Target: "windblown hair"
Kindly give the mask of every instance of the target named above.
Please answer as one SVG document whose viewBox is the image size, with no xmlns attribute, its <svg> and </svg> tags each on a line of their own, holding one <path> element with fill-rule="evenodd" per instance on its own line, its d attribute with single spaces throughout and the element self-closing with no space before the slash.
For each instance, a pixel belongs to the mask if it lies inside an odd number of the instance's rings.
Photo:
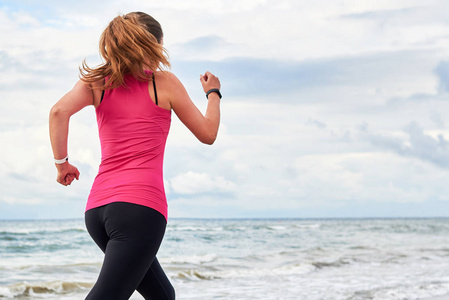
<svg viewBox="0 0 449 300">
<path fill-rule="evenodd" d="M 161 44 L 163 33 L 159 22 L 147 14 L 142 12 L 133 12 L 122 16 L 118 16 L 112 20 L 102 34 L 99 45 L 100 53 L 104 60 L 103 64 L 93 68 L 88 67 L 85 60 L 80 68 L 80 77 L 84 82 L 91 83 L 104 79 L 109 76 L 107 81 L 100 87 L 102 90 L 115 88 L 123 85 L 126 86 L 124 78 L 125 74 L 132 74 L 136 79 L 148 81 L 151 80 L 151 75 L 145 72 L 145 70 L 154 71 L 163 67 L 169 68 L 170 66 L 167 53 Z"/>
</svg>

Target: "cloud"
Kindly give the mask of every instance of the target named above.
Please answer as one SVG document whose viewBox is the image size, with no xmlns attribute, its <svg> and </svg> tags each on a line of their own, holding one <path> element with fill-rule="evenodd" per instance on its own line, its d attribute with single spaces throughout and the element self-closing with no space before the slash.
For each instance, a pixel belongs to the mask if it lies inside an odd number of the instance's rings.
<svg viewBox="0 0 449 300">
<path fill-rule="evenodd" d="M 170 54 L 174 57 L 186 57 L 190 61 L 206 60 L 217 61 L 234 56 L 244 50 L 247 46 L 240 44 L 230 43 L 220 36 L 214 35 L 202 36 L 180 44 L 175 44 L 170 47 Z"/>
<path fill-rule="evenodd" d="M 415 122 L 413 122 L 404 128 L 404 133 L 406 133 L 406 138 L 399 138 L 395 136 L 372 133 L 366 129 L 361 132 L 362 137 L 369 142 L 377 147 L 392 151 L 402 156 L 410 156 L 446 169 L 449 168 L 449 141 L 444 136 L 440 134 L 436 138 L 426 134 L 420 126 Z"/>
<path fill-rule="evenodd" d="M 189 195 L 202 194 L 214 194 L 233 193 L 236 189 L 236 184 L 232 182 L 227 180 L 220 176 L 213 177 L 206 173 L 187 172 L 187 173 L 180 174 L 173 178 L 169 180 L 171 189 L 174 193 L 179 194 Z"/>
<path fill-rule="evenodd" d="M 449 6 L 447 2 L 439 1 L 425 3 L 417 1 L 409 1 L 406 6 L 400 5 L 392 5 L 391 8 L 386 9 L 382 8 L 378 9 L 368 9 L 361 11 L 347 14 L 343 14 L 339 17 L 343 18 L 359 20 L 370 20 L 378 22 L 378 24 L 384 27 L 401 27 L 414 26 L 415 30 L 419 26 L 428 26 L 435 23 L 439 24 L 448 22 L 444 12 Z"/>
<path fill-rule="evenodd" d="M 449 62 L 445 61 L 441 61 L 437 66 L 434 71 L 435 73 L 439 78 L 439 82 L 440 90 L 444 92 L 449 92 Z"/>
<path fill-rule="evenodd" d="M 413 13 L 415 12 L 419 12 L 419 8 L 411 7 L 413 8 L 410 7 L 406 8 L 397 9 L 381 10 L 376 10 L 366 11 L 355 13 L 341 15 L 342 18 L 357 19 L 366 19 L 385 20 L 393 18 L 404 17 L 404 15 L 408 15 Z"/>
<path fill-rule="evenodd" d="M 320 101 L 335 101 L 335 97 L 352 97 L 348 92 L 350 88 L 352 93 L 362 89 L 370 95 L 378 96 L 384 94 L 402 96 L 409 95 L 415 91 L 434 91 L 436 79 L 428 76 L 438 62 L 431 51 L 401 51 L 346 57 L 337 57 L 330 59 L 318 59 L 299 61 L 276 59 L 259 59 L 247 57 L 231 58 L 220 61 L 173 61 L 173 71 L 181 77 L 186 79 L 188 85 L 197 85 L 192 79 L 197 79 L 198 75 L 206 70 L 219 74 L 223 87 L 223 95 L 234 97 L 246 97 L 266 101 L 272 101 L 272 96 L 276 94 L 278 102 L 317 102 L 317 96 L 331 90 L 334 95 L 326 98 L 320 97 Z M 314 93 L 314 97 L 300 95 L 311 91 Z M 341 92 L 335 94 L 335 88 L 342 88 Z"/>
<path fill-rule="evenodd" d="M 326 128 L 327 126 L 326 124 L 318 120 L 312 119 L 308 119 L 310 120 L 307 120 L 306 124 L 311 124 L 309 125 L 317 126 L 319 128 Z"/>
</svg>

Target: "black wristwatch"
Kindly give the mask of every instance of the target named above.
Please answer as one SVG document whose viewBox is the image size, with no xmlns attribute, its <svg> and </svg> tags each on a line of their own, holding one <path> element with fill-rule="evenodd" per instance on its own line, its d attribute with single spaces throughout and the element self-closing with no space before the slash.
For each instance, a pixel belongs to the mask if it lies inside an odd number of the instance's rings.
<svg viewBox="0 0 449 300">
<path fill-rule="evenodd" d="M 222 96 L 219 90 L 220 89 L 210 89 L 206 94 L 206 98 L 208 99 L 209 94 L 214 92 L 217 93 L 220 99 L 222 98 Z"/>
</svg>

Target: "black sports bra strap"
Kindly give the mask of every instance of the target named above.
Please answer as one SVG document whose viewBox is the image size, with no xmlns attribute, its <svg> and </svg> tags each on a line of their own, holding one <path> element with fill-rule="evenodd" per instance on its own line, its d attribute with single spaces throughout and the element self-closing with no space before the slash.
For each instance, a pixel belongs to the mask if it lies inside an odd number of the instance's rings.
<svg viewBox="0 0 449 300">
<path fill-rule="evenodd" d="M 101 98 L 100 100 L 100 104 L 103 100 L 105 91 L 103 88 Z M 103 81 L 103 86 L 105 83 L 105 78 Z"/>
<path fill-rule="evenodd" d="M 158 105 L 158 101 L 156 87 L 154 75 L 154 72 L 152 75 L 153 86 L 155 98 L 155 104 Z"/>
</svg>

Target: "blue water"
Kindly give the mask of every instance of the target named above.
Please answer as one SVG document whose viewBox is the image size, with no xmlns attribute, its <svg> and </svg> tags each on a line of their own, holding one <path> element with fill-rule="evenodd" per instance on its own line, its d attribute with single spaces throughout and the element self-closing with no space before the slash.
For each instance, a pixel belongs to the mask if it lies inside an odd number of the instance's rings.
<svg viewBox="0 0 449 300">
<path fill-rule="evenodd" d="M 177 299 L 341 299 L 449 299 L 449 219 L 352 219 L 302 220 L 282 219 L 210 220 L 170 219 L 164 240 L 159 252 L 158 257 L 177 291 Z M 0 299 L 83 299 L 95 281 L 101 267 L 102 253 L 90 239 L 82 220 L 57 220 L 53 221 L 0 221 Z M 143 299 L 140 295 L 134 294 L 131 299 Z"/>
</svg>

